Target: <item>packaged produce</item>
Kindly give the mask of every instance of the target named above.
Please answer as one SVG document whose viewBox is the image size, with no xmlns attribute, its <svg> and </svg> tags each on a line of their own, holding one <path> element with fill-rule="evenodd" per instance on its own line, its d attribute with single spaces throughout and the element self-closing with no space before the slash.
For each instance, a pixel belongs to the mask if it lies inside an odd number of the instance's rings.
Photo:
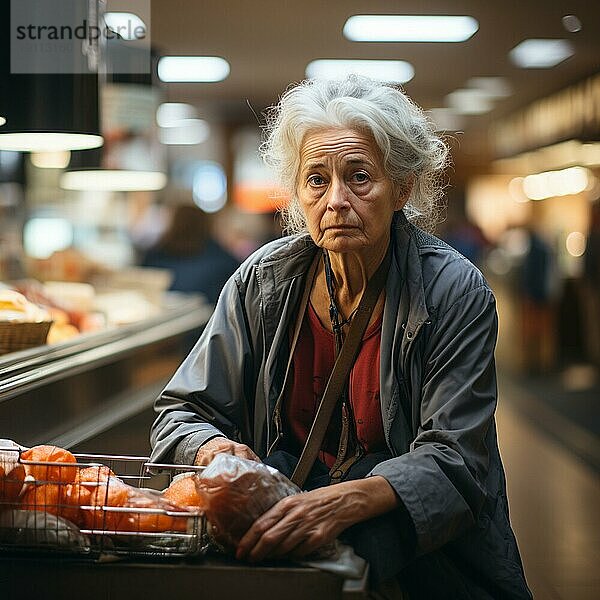
<svg viewBox="0 0 600 600">
<path fill-rule="evenodd" d="M 77 474 L 76 457 L 70 452 L 60 447 L 48 445 L 39 445 L 22 452 L 21 456 L 25 469 L 27 475 L 32 477 L 38 482 L 55 482 L 70 483 L 74 482 Z M 58 463 L 60 464 L 35 464 L 37 463 Z M 63 466 L 60 463 L 68 464 L 72 466 Z"/>
<path fill-rule="evenodd" d="M 226 551 L 233 552 L 241 539 L 256 519 L 283 498 L 300 492 L 299 488 L 277 470 L 264 464 L 227 454 L 218 454 L 196 480 L 198 492 L 205 502 L 205 512 L 210 528 L 210 532 L 215 541 Z"/>
</svg>

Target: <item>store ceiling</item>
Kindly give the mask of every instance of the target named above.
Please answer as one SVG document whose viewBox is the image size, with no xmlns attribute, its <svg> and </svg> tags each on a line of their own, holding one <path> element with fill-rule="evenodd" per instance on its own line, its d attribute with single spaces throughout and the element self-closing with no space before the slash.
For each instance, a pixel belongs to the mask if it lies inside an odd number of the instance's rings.
<svg viewBox="0 0 600 600">
<path fill-rule="evenodd" d="M 225 57 L 231 65 L 230 77 L 221 83 L 165 84 L 168 100 L 190 102 L 197 106 L 200 113 L 230 123 L 256 121 L 250 106 L 258 113 L 275 101 L 288 84 L 303 79 L 306 65 L 316 58 L 404 59 L 414 65 L 415 77 L 405 85 L 406 91 L 425 108 L 443 107 L 445 96 L 476 76 L 501 76 L 507 79 L 513 91 L 512 95 L 497 102 L 493 111 L 484 115 L 465 117 L 465 139 L 472 140 L 471 155 L 481 157 L 488 125 L 493 121 L 535 100 L 581 79 L 600 69 L 600 3 L 588 0 L 505 0 L 501 2 L 482 0 L 446 0 L 415 2 L 376 0 L 201 0 L 152 0 L 151 40 L 162 55 L 215 55 Z M 346 41 L 341 32 L 347 18 L 354 14 L 444 14 L 471 15 L 479 21 L 479 30 L 470 40 L 460 43 L 361 43 Z M 575 47 L 575 55 L 552 69 L 519 69 L 510 62 L 507 52 L 526 38 L 567 38 Z M 575 14 L 583 24 L 581 32 L 568 33 L 560 20 L 567 14 Z M 110 9 L 116 2 L 108 1 Z"/>
</svg>

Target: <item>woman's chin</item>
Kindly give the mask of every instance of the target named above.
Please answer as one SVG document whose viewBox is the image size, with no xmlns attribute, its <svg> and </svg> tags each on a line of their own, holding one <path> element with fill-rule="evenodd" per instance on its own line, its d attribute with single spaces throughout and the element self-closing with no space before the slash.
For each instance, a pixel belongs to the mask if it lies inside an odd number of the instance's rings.
<svg viewBox="0 0 600 600">
<path fill-rule="evenodd" d="M 323 248 L 331 252 L 337 252 L 341 253 L 348 252 L 355 252 L 363 250 L 365 247 L 364 241 L 358 238 L 354 238 L 349 236 L 337 236 L 324 239 L 320 245 Z"/>
</svg>

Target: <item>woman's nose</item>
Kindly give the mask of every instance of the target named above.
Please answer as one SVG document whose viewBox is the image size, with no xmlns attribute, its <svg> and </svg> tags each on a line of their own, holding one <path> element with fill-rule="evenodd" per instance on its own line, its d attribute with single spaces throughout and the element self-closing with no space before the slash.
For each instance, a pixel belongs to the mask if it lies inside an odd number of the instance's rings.
<svg viewBox="0 0 600 600">
<path fill-rule="evenodd" d="M 344 211 L 350 208 L 349 196 L 350 192 L 344 181 L 341 181 L 335 178 L 331 182 L 327 194 L 327 206 L 328 210 L 339 211 Z"/>
</svg>

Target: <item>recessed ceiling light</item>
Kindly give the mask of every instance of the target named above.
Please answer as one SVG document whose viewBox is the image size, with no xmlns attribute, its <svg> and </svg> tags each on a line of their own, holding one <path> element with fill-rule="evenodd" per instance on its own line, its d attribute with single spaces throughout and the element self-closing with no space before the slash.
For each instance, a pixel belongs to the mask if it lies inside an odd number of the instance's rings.
<svg viewBox="0 0 600 600">
<path fill-rule="evenodd" d="M 462 42 L 473 36 L 477 31 L 479 26 L 477 20 L 469 16 L 421 15 L 356 15 L 349 18 L 344 25 L 343 32 L 345 37 L 352 41 L 407 42 Z"/>
<path fill-rule="evenodd" d="M 112 31 L 117 34 L 123 39 L 127 41 L 144 39 L 147 34 L 147 29 L 145 23 L 140 17 L 133 13 L 125 12 L 106 12 L 103 17 L 107 27 Z"/>
<path fill-rule="evenodd" d="M 566 15 L 562 17 L 562 23 L 564 27 L 568 32 L 573 33 L 579 32 L 582 28 L 582 24 L 579 18 L 575 15 Z"/>
<path fill-rule="evenodd" d="M 161 143 L 171 145 L 197 145 L 207 140 L 210 134 L 210 128 L 206 121 L 199 119 L 184 119 L 179 121 L 172 126 L 166 127 L 161 127 L 159 131 L 159 138 Z"/>
<path fill-rule="evenodd" d="M 160 59 L 158 65 L 158 74 L 160 79 L 164 82 L 216 82 L 221 81 L 227 78 L 230 72 L 230 67 L 228 62 L 224 58 L 213 56 L 165 56 Z"/>
<path fill-rule="evenodd" d="M 319 59 L 308 64 L 306 68 L 306 76 L 310 78 L 340 80 L 351 74 L 367 76 L 377 80 L 393 83 L 406 83 L 414 77 L 414 69 L 409 62 L 397 60 L 354 60 L 332 59 Z"/>
<path fill-rule="evenodd" d="M 157 124 L 161 127 L 171 127 L 177 125 L 181 120 L 196 118 L 196 110 L 192 105 L 185 103 L 163 103 L 158 107 L 156 115 Z"/>
<path fill-rule="evenodd" d="M 2 116 L 0 116 L 0 126 L 4 125 L 6 122 L 6 118 Z"/>
<path fill-rule="evenodd" d="M 446 96 L 446 104 L 458 114 L 465 115 L 474 115 L 483 114 L 492 110 L 493 106 L 491 99 L 485 92 L 475 89 L 466 88 L 456 90 Z"/>
<path fill-rule="evenodd" d="M 167 177 L 163 172 L 147 171 L 113 170 L 101 169 L 90 169 L 88 170 L 81 170 L 67 171 L 61 176 L 60 185 L 63 189 L 83 191 L 149 191 L 162 189 L 166 185 Z"/>
<path fill-rule="evenodd" d="M 15 132 L 13 133 L 0 133 L 0 150 L 5 150 L 27 152 L 31 151 L 36 152 L 50 152 L 64 150 L 78 150 L 92 148 L 96 148 L 102 146 L 104 140 L 101 135 L 70 133 L 40 132 Z"/>
<path fill-rule="evenodd" d="M 574 54 L 574 47 L 569 41 L 561 39 L 526 39 L 510 51 L 509 55 L 514 64 L 521 68 L 550 68 L 555 66 L 568 58 Z"/>
</svg>

